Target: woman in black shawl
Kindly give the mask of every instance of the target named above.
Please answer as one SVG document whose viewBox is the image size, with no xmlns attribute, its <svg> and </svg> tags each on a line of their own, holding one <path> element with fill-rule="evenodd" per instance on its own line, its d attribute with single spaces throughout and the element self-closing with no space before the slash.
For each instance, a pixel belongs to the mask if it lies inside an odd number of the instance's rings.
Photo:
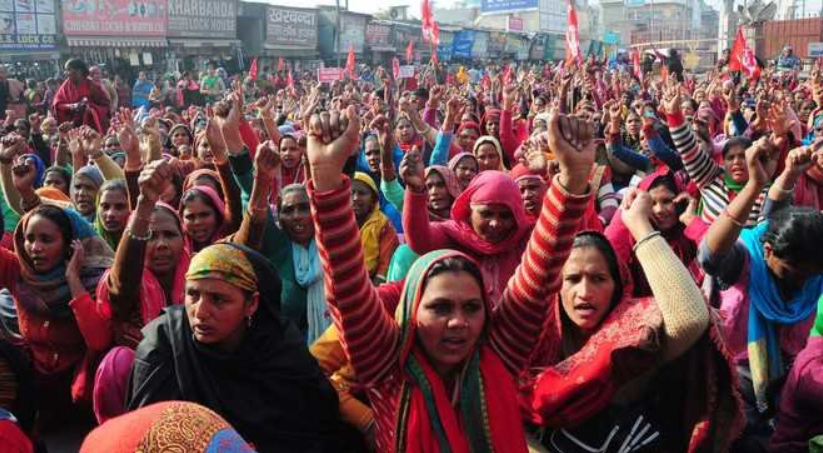
<svg viewBox="0 0 823 453">
<path fill-rule="evenodd" d="M 215 411 L 232 424 L 240 434 L 262 452 L 317 452 L 332 451 L 337 422 L 337 395 L 308 351 L 296 327 L 279 316 L 280 281 L 266 260 L 256 252 L 236 244 L 222 243 L 207 247 L 194 256 L 187 273 L 185 306 L 172 306 L 143 329 L 144 338 L 138 346 L 127 395 L 130 410 L 160 401 L 183 400 L 199 403 Z"/>
</svg>

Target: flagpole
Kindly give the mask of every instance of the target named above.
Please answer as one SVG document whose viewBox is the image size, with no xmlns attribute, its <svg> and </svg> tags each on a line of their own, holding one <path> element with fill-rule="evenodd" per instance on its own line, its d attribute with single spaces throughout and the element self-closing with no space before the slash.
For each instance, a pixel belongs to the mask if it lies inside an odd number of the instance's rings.
<svg viewBox="0 0 823 453">
<path fill-rule="evenodd" d="M 337 63 L 336 65 L 339 69 L 340 65 L 340 45 L 341 21 L 340 14 L 341 14 L 340 7 L 340 0 L 336 0 L 336 23 L 335 38 L 335 42 L 334 46 L 337 59 Z"/>
</svg>

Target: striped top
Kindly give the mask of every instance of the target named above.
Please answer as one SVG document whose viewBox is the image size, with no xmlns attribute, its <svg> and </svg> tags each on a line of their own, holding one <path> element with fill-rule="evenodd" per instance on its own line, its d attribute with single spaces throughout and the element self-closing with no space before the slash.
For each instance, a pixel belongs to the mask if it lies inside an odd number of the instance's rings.
<svg viewBox="0 0 823 453">
<path fill-rule="evenodd" d="M 730 195 L 734 192 L 726 186 L 724 178 L 724 170 L 699 144 L 693 132 L 681 113 L 674 115 L 666 115 L 672 138 L 681 157 L 690 179 L 694 181 L 700 191 L 702 199 L 701 219 L 710 224 L 719 217 L 731 201 Z M 756 225 L 768 190 L 766 186 L 756 201 L 749 215 L 747 222 L 748 227 Z"/>
<path fill-rule="evenodd" d="M 324 271 L 326 295 L 335 325 L 341 334 L 341 342 L 360 381 L 366 386 L 375 416 L 375 435 L 378 451 L 392 452 L 403 373 L 399 360 L 400 333 L 393 315 L 384 309 L 377 292 L 370 282 L 364 264 L 358 229 L 351 205 L 350 182 L 347 178 L 342 187 L 329 192 L 319 193 L 314 191 L 313 182 L 308 186 L 316 229 L 317 243 Z M 526 365 L 529 355 L 537 341 L 548 310 L 549 297 L 560 289 L 561 270 L 570 252 L 574 237 L 590 195 L 576 196 L 567 193 L 555 179 L 545 197 L 541 214 L 523 257 L 523 261 L 509 281 L 501 300 L 490 317 L 488 342 L 514 377 Z"/>
</svg>

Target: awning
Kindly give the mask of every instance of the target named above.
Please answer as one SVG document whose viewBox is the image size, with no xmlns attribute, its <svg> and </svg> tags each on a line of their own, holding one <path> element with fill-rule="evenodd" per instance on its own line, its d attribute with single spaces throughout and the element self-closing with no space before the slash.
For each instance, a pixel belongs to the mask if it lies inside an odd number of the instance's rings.
<svg viewBox="0 0 823 453">
<path fill-rule="evenodd" d="M 156 48 L 167 47 L 168 44 L 165 38 L 143 38 L 137 37 L 133 38 L 107 37 L 67 37 L 67 43 L 69 47 L 107 47 L 130 48 L 138 48 L 151 47 Z"/>
<path fill-rule="evenodd" d="M 193 38 L 177 39 L 169 38 L 169 46 L 181 46 L 185 48 L 212 47 L 230 47 L 233 45 L 239 45 L 241 40 L 233 39 L 201 39 Z"/>
<path fill-rule="evenodd" d="M 292 48 L 287 48 L 266 44 L 264 44 L 263 49 L 264 53 L 267 55 L 289 58 L 302 59 L 310 59 L 318 57 L 318 52 L 316 48 L 304 48 L 300 49 Z"/>
</svg>

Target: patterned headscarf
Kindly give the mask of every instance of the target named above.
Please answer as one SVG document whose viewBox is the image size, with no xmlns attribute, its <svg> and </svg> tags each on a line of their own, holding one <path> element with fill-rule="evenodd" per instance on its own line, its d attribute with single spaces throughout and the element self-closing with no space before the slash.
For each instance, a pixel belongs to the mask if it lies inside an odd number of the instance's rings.
<svg viewBox="0 0 823 453">
<path fill-rule="evenodd" d="M 481 337 L 467 361 L 456 385 L 458 389 L 456 408 L 417 340 L 417 312 L 423 294 L 427 276 L 434 265 L 448 258 L 461 258 L 474 262 L 466 254 L 452 250 L 438 250 L 423 255 L 411 267 L 407 275 L 400 302 L 395 311 L 395 318 L 400 330 L 399 364 L 408 378 L 403 380 L 396 429 L 396 452 L 421 451 L 434 445 L 440 446 L 439 451 L 525 451 L 524 436 L 516 401 L 516 392 L 511 383 L 512 379 L 498 357 Z M 485 333 L 491 318 L 491 306 L 484 296 L 486 318 Z M 482 289 L 484 283 L 478 282 Z"/>
<path fill-rule="evenodd" d="M 226 420 L 208 408 L 194 403 L 179 401 L 167 401 L 149 405 L 108 421 L 94 429 L 84 441 L 80 451 L 84 453 L 103 451 L 114 453 L 129 453 L 139 451 L 168 451 L 175 450 L 195 453 L 217 451 L 229 453 L 254 452 Z"/>
<path fill-rule="evenodd" d="M 241 249 L 227 244 L 215 244 L 205 248 L 195 255 L 190 264 L 186 276 L 186 281 L 195 281 L 210 278 L 223 280 L 232 285 L 249 292 L 256 292 L 258 288 L 257 276 L 251 263 Z"/>
</svg>

